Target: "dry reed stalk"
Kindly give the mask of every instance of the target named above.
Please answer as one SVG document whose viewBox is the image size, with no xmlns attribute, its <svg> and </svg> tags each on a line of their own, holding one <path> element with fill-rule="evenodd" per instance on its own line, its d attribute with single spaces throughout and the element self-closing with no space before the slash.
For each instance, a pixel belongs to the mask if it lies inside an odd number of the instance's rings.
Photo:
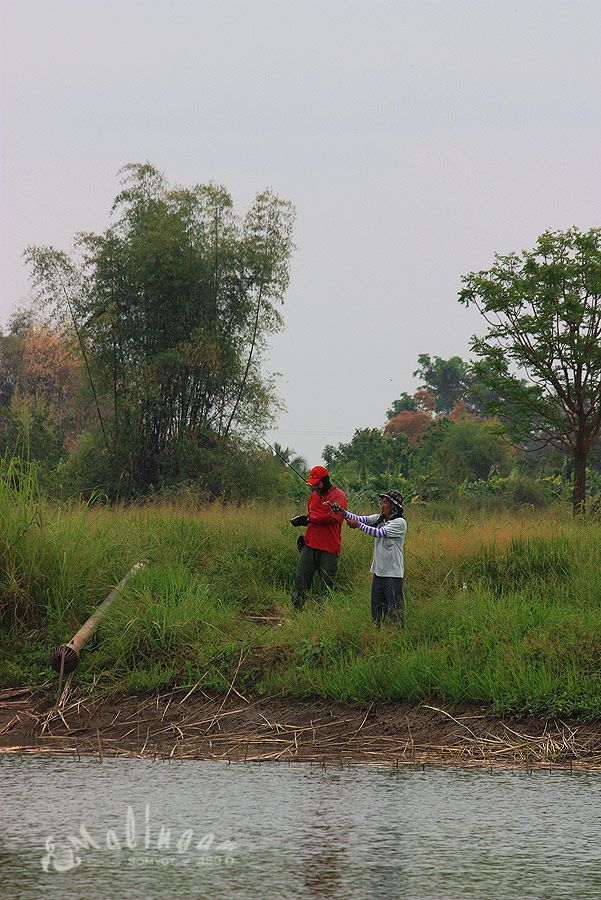
<svg viewBox="0 0 601 900">
<path fill-rule="evenodd" d="M 465 728 L 476 740 L 478 738 L 471 729 L 466 725 L 458 720 L 448 712 L 442 709 L 438 708 L 434 706 L 430 706 L 426 704 L 421 704 L 426 708 L 439 712 L 448 717 L 457 724 L 461 727 Z"/>
<path fill-rule="evenodd" d="M 365 724 L 366 721 L 370 713 L 373 706 L 373 701 L 370 705 L 366 714 L 358 728 L 353 735 L 351 739 L 352 740 L 361 730 Z"/>
<path fill-rule="evenodd" d="M 188 699 L 198 686 L 199 686 L 206 675 L 206 674 L 198 681 L 196 683 L 180 702 L 180 706 L 181 705 Z"/>
<path fill-rule="evenodd" d="M 161 717 L 161 721 L 163 721 L 172 699 L 172 697 L 170 697 L 166 705 L 162 715 Z"/>
<path fill-rule="evenodd" d="M 0 702 L 4 705 L 8 701 L 16 697 L 22 696 L 25 694 L 31 694 L 37 689 L 33 687 L 23 687 L 21 688 L 9 688 L 0 690 Z"/>
<path fill-rule="evenodd" d="M 0 735 L 1 735 L 9 731 L 14 723 L 18 721 L 19 722 L 21 721 L 18 715 L 15 715 L 0 731 Z"/>
</svg>

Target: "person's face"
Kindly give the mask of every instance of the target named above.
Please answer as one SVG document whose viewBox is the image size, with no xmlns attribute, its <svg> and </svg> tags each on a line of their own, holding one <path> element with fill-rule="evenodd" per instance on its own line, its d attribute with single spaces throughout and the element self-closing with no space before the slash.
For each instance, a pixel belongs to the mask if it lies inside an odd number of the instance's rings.
<svg viewBox="0 0 601 900">
<path fill-rule="evenodd" d="M 391 502 L 389 498 L 385 497 L 382 499 L 381 512 L 385 519 L 389 519 L 391 508 Z"/>
<path fill-rule="evenodd" d="M 314 490 L 319 491 L 321 491 L 323 487 L 323 480 L 321 480 L 314 486 Z"/>
</svg>

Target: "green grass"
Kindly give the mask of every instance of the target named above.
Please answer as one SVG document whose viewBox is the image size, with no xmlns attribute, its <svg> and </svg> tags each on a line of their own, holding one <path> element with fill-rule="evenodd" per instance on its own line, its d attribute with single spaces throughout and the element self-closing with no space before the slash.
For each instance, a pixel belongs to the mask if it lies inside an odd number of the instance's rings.
<svg viewBox="0 0 601 900">
<path fill-rule="evenodd" d="M 83 651 L 76 680 L 135 691 L 200 684 L 207 692 L 224 693 L 235 678 L 235 690 L 360 702 L 397 700 L 483 703 L 500 712 L 587 719 L 601 715 L 601 631 L 598 588 L 601 557 L 598 523 L 573 523 L 566 512 L 481 515 L 434 521 L 421 508 L 407 510 L 409 528 L 406 546 L 406 628 L 373 628 L 369 610 L 371 539 L 356 531 L 344 530 L 342 559 L 336 588 L 321 604 L 310 598 L 301 614 L 293 614 L 289 596 L 297 556 L 295 531 L 287 522 L 294 510 L 271 505 L 211 506 L 196 511 L 175 506 L 108 508 L 77 503 L 55 507 L 42 501 L 26 471 L 9 473 L 5 465 L 0 491 L 3 536 L 0 551 L 0 668 L 5 684 L 56 682 L 47 661 L 50 648 L 68 639 L 135 562 L 150 555 L 152 566 L 135 575 Z"/>
</svg>

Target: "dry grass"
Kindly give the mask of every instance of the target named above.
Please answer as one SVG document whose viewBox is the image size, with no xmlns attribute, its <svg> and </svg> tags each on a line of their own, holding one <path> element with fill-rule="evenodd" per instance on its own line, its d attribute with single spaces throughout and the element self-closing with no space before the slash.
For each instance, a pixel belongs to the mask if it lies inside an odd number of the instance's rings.
<svg viewBox="0 0 601 900">
<path fill-rule="evenodd" d="M 601 771 L 601 732 L 580 735 L 580 729 L 563 723 L 543 726 L 542 733 L 532 734 L 499 720 L 494 723 L 477 713 L 464 714 L 425 704 L 410 712 L 414 729 L 419 725 L 418 715 L 428 709 L 439 715 L 442 723 L 454 726 L 442 734 L 433 717 L 431 739 L 415 738 L 409 716 L 395 719 L 397 734 L 382 733 L 382 719 L 373 715 L 373 703 L 366 709 L 342 709 L 279 707 L 275 716 L 269 698 L 255 699 L 225 696 L 219 704 L 208 696 L 190 706 L 188 702 L 192 693 L 202 694 L 199 684 L 186 693 L 175 691 L 149 696 L 125 707 L 83 695 L 75 698 L 67 688 L 57 711 L 35 712 L 25 706 L 33 688 L 0 693 L 1 704 L 14 704 L 15 714 L 0 731 L 4 736 L 0 752 L 24 754 L 55 753 L 74 756 L 121 757 L 151 758 L 164 760 L 209 759 L 233 762 L 298 762 L 337 767 L 360 763 L 421 768 L 426 766 L 457 765 L 467 767 L 570 771 Z M 26 711 L 34 738 L 9 739 Z"/>
</svg>

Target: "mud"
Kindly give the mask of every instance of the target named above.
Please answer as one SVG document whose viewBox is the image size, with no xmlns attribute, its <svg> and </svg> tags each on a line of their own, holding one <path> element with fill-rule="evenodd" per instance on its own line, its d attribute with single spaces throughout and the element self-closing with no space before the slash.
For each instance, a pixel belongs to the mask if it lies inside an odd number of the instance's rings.
<svg viewBox="0 0 601 900">
<path fill-rule="evenodd" d="M 100 694 L 96 691 L 66 692 L 57 711 L 52 691 L 25 687 L 0 690 L 0 752 L 94 754 L 101 760 L 106 756 L 135 756 L 162 759 L 218 759 L 232 762 L 299 761 L 338 766 L 359 762 L 417 766 L 447 763 L 493 767 L 558 767 L 569 771 L 601 769 L 601 722 L 585 723 L 528 718 L 503 719 L 493 716 L 486 707 L 470 704 L 451 706 L 435 702 L 413 703 L 386 702 L 357 705 L 282 697 L 243 696 L 234 692 L 214 698 L 197 689 L 168 691 L 152 694 Z"/>
</svg>

